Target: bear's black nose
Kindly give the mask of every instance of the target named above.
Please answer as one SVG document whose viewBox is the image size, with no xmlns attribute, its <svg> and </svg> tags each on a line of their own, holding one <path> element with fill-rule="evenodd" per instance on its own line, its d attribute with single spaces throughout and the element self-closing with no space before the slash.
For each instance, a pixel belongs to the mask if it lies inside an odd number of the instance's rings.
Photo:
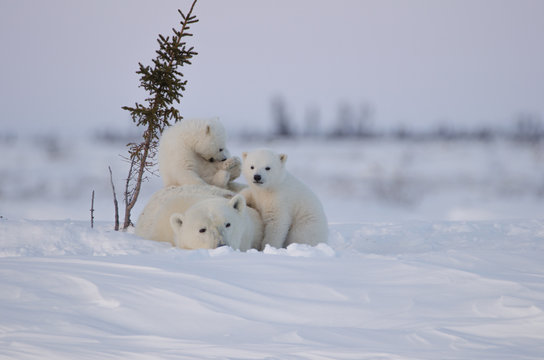
<svg viewBox="0 0 544 360">
<path fill-rule="evenodd" d="M 257 174 L 255 175 L 254 176 L 254 180 L 256 181 L 260 181 L 261 179 L 261 175 Z"/>
</svg>

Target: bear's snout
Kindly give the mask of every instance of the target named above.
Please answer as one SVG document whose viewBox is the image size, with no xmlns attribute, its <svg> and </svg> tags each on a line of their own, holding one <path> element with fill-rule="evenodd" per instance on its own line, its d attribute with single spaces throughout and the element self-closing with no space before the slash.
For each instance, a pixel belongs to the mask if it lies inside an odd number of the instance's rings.
<svg viewBox="0 0 544 360">
<path fill-rule="evenodd" d="M 254 178 L 255 181 L 260 182 L 262 178 L 261 175 L 257 174 L 255 174 L 253 178 Z"/>
</svg>

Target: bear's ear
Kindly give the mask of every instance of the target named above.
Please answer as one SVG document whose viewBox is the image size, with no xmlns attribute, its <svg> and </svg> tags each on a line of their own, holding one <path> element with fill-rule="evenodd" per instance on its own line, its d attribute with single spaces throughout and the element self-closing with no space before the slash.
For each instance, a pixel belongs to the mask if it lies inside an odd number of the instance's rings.
<svg viewBox="0 0 544 360">
<path fill-rule="evenodd" d="M 212 126 L 208 125 L 206 127 L 206 135 L 209 135 L 211 132 L 211 127 Z"/>
<path fill-rule="evenodd" d="M 287 155 L 285 154 L 280 154 L 279 156 L 280 158 L 280 160 L 284 165 L 287 159 Z"/>
<path fill-rule="evenodd" d="M 233 208 L 238 212 L 240 213 L 246 206 L 246 202 L 244 197 L 240 194 L 238 194 L 232 198 L 229 202 L 229 205 Z"/>
<path fill-rule="evenodd" d="M 248 154 L 248 152 L 242 152 L 242 159 L 245 160 L 247 158 Z"/>
<path fill-rule="evenodd" d="M 179 213 L 173 213 L 170 217 L 170 224 L 175 234 L 179 233 L 180 230 L 183 223 L 183 214 Z"/>
</svg>

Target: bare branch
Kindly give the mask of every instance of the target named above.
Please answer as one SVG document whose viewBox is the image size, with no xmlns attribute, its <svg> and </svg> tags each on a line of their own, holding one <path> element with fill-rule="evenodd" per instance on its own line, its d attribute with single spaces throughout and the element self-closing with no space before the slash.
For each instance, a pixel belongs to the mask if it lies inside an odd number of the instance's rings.
<svg viewBox="0 0 544 360">
<path fill-rule="evenodd" d="M 91 215 L 91 228 L 95 227 L 94 226 L 94 204 L 95 192 L 93 189 L 92 194 L 91 207 L 90 211 Z"/>
<path fill-rule="evenodd" d="M 118 202 L 117 200 L 115 188 L 113 180 L 112 171 L 110 166 L 108 166 L 109 171 L 110 175 L 110 182 L 112 187 L 113 197 L 115 216 L 115 221 L 114 230 L 117 231 L 119 230 L 119 219 Z"/>
</svg>

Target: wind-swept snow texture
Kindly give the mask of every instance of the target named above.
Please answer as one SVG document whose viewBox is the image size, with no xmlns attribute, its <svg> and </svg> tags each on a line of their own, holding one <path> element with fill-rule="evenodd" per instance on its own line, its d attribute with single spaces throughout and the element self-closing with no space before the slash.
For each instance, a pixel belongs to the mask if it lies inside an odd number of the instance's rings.
<svg viewBox="0 0 544 360">
<path fill-rule="evenodd" d="M 0 359 L 403 359 L 544 359 L 544 221 L 367 223 L 330 225 L 329 242 L 315 247 L 295 244 L 286 249 L 266 248 L 264 252 L 238 252 L 226 247 L 210 250 L 185 251 L 165 244 L 140 239 L 133 234 L 110 231 L 110 224 L 100 223 L 91 230 L 86 222 L 0 220 Z"/>
</svg>

